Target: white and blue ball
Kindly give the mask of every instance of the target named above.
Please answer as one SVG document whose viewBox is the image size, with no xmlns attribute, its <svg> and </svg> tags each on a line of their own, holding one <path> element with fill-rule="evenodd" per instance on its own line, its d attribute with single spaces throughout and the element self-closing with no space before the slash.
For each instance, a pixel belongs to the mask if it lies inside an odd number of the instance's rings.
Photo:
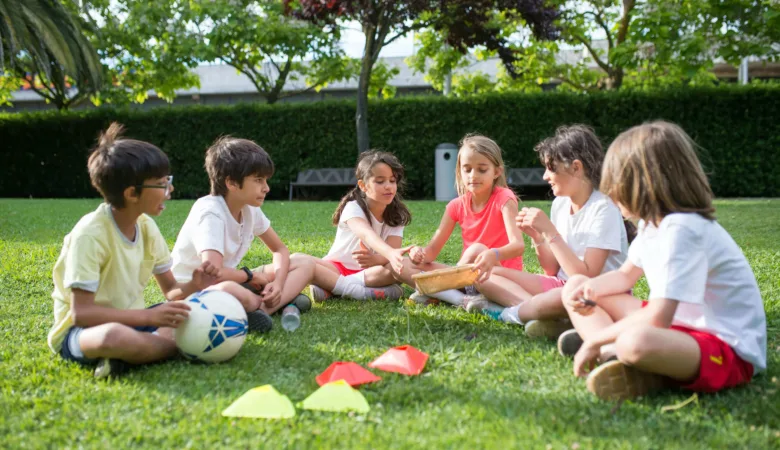
<svg viewBox="0 0 780 450">
<path fill-rule="evenodd" d="M 248 326 L 247 315 L 241 303 L 232 295 L 222 291 L 213 290 L 195 293 L 185 300 L 190 307 L 189 317 L 175 331 L 175 341 L 178 348 L 183 355 L 189 359 L 211 363 L 223 362 L 232 358 L 238 353 L 246 337 Z"/>
</svg>

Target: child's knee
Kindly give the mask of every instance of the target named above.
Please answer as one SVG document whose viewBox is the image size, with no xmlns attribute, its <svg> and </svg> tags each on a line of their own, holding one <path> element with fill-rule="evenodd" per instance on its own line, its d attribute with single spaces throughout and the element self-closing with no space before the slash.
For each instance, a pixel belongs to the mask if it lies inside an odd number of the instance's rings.
<svg viewBox="0 0 780 450">
<path fill-rule="evenodd" d="M 624 332 L 619 335 L 615 342 L 615 349 L 618 359 L 623 363 L 629 365 L 634 365 L 650 356 L 654 353 L 655 344 L 653 338 L 653 328 L 648 326 L 639 326 L 635 328 Z"/>
<path fill-rule="evenodd" d="M 87 342 L 81 342 L 82 349 L 94 352 L 104 352 L 118 349 L 127 348 L 129 342 L 132 338 L 132 334 L 138 332 L 127 326 L 117 323 L 108 323 L 91 329 L 89 334 L 86 335 L 82 334 L 82 339 Z"/>
<path fill-rule="evenodd" d="M 580 274 L 571 276 L 563 287 L 561 293 L 561 298 L 565 298 L 582 286 L 586 282 L 590 279 L 586 276 Z M 566 308 L 569 309 L 569 306 Z"/>
</svg>

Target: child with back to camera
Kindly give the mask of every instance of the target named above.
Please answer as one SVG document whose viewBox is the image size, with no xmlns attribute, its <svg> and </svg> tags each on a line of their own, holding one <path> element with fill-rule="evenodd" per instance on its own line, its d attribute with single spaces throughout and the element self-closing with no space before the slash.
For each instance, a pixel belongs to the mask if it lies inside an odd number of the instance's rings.
<svg viewBox="0 0 780 450">
<path fill-rule="evenodd" d="M 602 399 L 621 399 L 635 397 L 669 384 L 696 391 L 713 392 L 750 382 L 754 374 L 766 369 L 767 328 L 763 302 L 753 271 L 738 245 L 715 219 L 710 185 L 695 152 L 693 141 L 678 125 L 659 121 L 632 127 L 617 137 L 606 154 L 600 190 L 612 198 L 626 217 L 639 219 L 638 235 L 629 248 L 627 261 L 617 270 L 592 278 L 581 275 L 570 278 L 563 291 L 564 304 L 576 330 L 568 333 L 570 344 L 563 346 L 574 359 L 574 374 L 587 378 L 587 388 Z M 650 288 L 649 301 L 644 302 L 627 293 L 644 273 Z M 595 302 L 595 306 L 587 305 L 582 299 Z M 598 361 L 604 363 L 591 371 Z"/>
</svg>

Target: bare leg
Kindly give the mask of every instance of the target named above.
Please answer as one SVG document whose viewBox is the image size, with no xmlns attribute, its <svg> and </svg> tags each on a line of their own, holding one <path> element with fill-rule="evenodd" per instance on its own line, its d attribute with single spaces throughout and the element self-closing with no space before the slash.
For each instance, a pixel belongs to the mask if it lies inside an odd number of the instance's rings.
<svg viewBox="0 0 780 450">
<path fill-rule="evenodd" d="M 532 297 L 529 301 L 522 304 L 518 310 L 518 317 L 524 324 L 531 320 L 558 319 L 567 317 L 567 312 L 562 301 L 562 294 L 563 288 L 555 288 L 543 293 L 538 294 Z"/>
<path fill-rule="evenodd" d="M 262 303 L 262 298 L 234 281 L 225 281 L 209 287 L 205 291 L 219 290 L 233 295 L 243 306 L 246 312 L 252 312 L 257 310 Z"/>
<path fill-rule="evenodd" d="M 370 267 L 363 272 L 365 284 L 368 287 L 382 287 L 397 283 L 395 277 L 388 263 L 387 265 Z"/>
<path fill-rule="evenodd" d="M 94 359 L 105 358 L 118 359 L 133 364 L 141 364 L 164 360 L 174 356 L 177 350 L 169 329 L 160 329 L 160 335 L 138 331 L 125 325 L 117 323 L 110 323 L 84 329 L 79 336 L 79 344 L 85 357 Z"/>
<path fill-rule="evenodd" d="M 259 307 L 269 314 L 272 314 L 288 304 L 311 282 L 314 277 L 314 273 L 316 264 L 313 258 L 306 258 L 302 257 L 294 258 L 295 256 L 301 254 L 296 254 L 291 257 L 289 270 L 282 290 L 280 302 L 272 307 L 267 307 L 264 303 Z M 273 274 L 274 269 L 273 265 L 264 265 L 263 270 L 265 275 Z"/>
<path fill-rule="evenodd" d="M 583 340 L 587 340 L 595 334 L 617 321 L 638 310 L 641 309 L 641 301 L 628 294 L 620 294 L 598 300 L 599 306 L 594 307 L 593 313 L 587 316 L 584 316 L 564 305 L 571 321 L 580 336 Z M 568 280 L 567 284 L 563 287 L 563 291 L 562 295 L 565 295 L 587 281 L 589 278 L 581 275 L 575 275 Z"/>
<path fill-rule="evenodd" d="M 694 338 L 687 334 L 677 330 L 647 326 L 642 326 L 620 334 L 615 343 L 616 356 L 624 364 L 629 365 L 641 370 L 667 376 L 682 382 L 693 380 L 699 373 L 701 358 L 701 351 L 698 344 Z"/>
<path fill-rule="evenodd" d="M 474 243 L 465 250 L 457 264 L 459 266 L 461 265 L 473 263 L 476 259 L 479 254 L 488 249 L 488 247 L 483 244 L 478 243 Z"/>
<path fill-rule="evenodd" d="M 542 283 L 542 276 L 535 274 L 508 268 L 496 266 L 491 275 L 498 275 L 515 283 L 531 296 L 540 294 L 544 292 L 544 287 Z"/>
<path fill-rule="evenodd" d="M 527 292 L 519 285 L 508 279 L 496 274 L 492 274 L 487 281 L 477 285 L 478 290 L 488 299 L 502 306 L 509 307 L 517 305 L 526 302 L 531 299 L 531 295 Z"/>
</svg>

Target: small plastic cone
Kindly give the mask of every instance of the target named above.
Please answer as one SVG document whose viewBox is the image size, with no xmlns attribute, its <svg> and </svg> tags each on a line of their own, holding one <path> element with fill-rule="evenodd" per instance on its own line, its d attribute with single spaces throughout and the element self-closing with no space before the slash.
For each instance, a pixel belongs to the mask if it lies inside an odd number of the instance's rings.
<svg viewBox="0 0 780 450">
<path fill-rule="evenodd" d="M 272 418 L 291 418 L 295 416 L 295 409 L 288 397 L 281 394 L 270 385 L 265 385 L 250 390 L 235 401 L 221 413 L 224 417 Z"/>
<path fill-rule="evenodd" d="M 346 381 L 351 386 L 356 386 L 381 380 L 382 379 L 354 362 L 334 362 L 324 371 L 316 377 L 317 383 L 321 386 L 333 381 L 342 380 Z"/>
<path fill-rule="evenodd" d="M 369 367 L 378 369 L 389 372 L 395 372 L 407 375 L 418 375 L 423 371 L 429 355 L 409 345 L 408 345 L 392 348 L 369 364 Z"/>
<path fill-rule="evenodd" d="M 299 404 L 301 408 L 309 410 L 318 410 L 338 412 L 353 411 L 364 413 L 370 410 L 368 403 L 361 393 L 353 388 L 345 380 L 339 380 L 324 385 Z"/>
</svg>

